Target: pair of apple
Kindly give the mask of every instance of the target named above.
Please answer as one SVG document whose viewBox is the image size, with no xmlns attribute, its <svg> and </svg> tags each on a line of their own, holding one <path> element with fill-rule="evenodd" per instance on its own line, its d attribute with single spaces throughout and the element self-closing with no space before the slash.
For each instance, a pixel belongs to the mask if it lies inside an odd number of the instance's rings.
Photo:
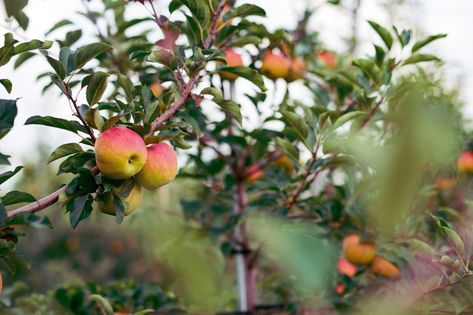
<svg viewBox="0 0 473 315">
<path fill-rule="evenodd" d="M 263 56 L 262 61 L 261 72 L 271 79 L 275 80 L 279 78 L 284 78 L 289 81 L 292 81 L 303 78 L 306 68 L 306 66 L 303 58 L 297 57 L 292 58 L 276 52 L 272 51 L 267 51 Z"/>
<path fill-rule="evenodd" d="M 150 190 L 154 190 L 169 183 L 176 177 L 178 169 L 178 163 L 176 154 L 171 146 L 163 142 L 151 145 L 147 147 L 142 137 L 132 130 L 121 126 L 108 129 L 100 134 L 95 143 L 95 147 L 97 167 L 103 175 L 111 179 L 122 180 L 130 178 L 134 176 L 134 180 L 132 188 L 127 181 L 121 186 L 114 189 L 114 193 L 121 195 L 127 204 L 125 215 L 129 214 L 137 208 L 141 203 L 142 195 L 142 187 Z M 113 198 L 105 202 L 98 202 L 98 207 L 102 212 L 110 214 L 115 214 Z"/>
<path fill-rule="evenodd" d="M 356 266 L 351 264 L 362 265 L 370 265 L 370 268 L 373 273 L 379 275 L 392 279 L 397 279 L 400 275 L 400 269 L 395 265 L 381 256 L 376 255 L 376 247 L 374 242 L 366 241 L 362 241 L 359 235 L 355 234 L 352 234 L 345 237 L 343 241 L 343 250 L 345 259 L 339 260 L 338 269 L 342 274 L 345 274 L 350 277 L 354 276 L 357 270 Z"/>
</svg>

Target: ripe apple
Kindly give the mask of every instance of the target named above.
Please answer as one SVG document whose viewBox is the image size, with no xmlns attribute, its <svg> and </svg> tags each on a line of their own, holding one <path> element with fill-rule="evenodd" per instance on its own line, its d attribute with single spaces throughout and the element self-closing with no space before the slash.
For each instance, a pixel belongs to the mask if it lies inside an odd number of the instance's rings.
<svg viewBox="0 0 473 315">
<path fill-rule="evenodd" d="M 275 53 L 270 51 L 265 53 L 262 59 L 262 65 L 260 69 L 263 74 L 264 74 L 269 78 L 275 80 L 279 78 L 284 78 L 288 76 L 291 66 L 291 62 L 289 58 L 281 54 Z"/>
<path fill-rule="evenodd" d="M 370 263 L 374 259 L 375 255 L 375 246 L 373 242 L 363 241 L 365 242 L 360 242 L 360 236 L 356 234 L 352 234 L 345 237 L 343 241 L 343 250 L 345 258 L 350 262 L 354 264 L 366 265 Z"/>
<path fill-rule="evenodd" d="M 303 78 L 305 73 L 306 67 L 304 59 L 300 57 L 297 57 L 290 60 L 290 69 L 287 78 L 288 81 L 294 81 Z"/>
<path fill-rule="evenodd" d="M 135 182 L 131 188 L 129 183 L 125 183 L 120 186 L 116 188 L 113 188 L 113 192 L 121 196 L 123 201 L 125 204 L 125 216 L 129 215 L 141 205 L 142 197 L 142 190 L 140 185 Z M 115 215 L 114 202 L 114 197 L 112 194 L 109 199 L 104 201 L 100 200 L 97 201 L 97 206 L 100 211 L 107 214 Z"/>
<path fill-rule="evenodd" d="M 316 58 L 320 63 L 326 67 L 331 69 L 335 69 L 337 65 L 337 61 L 335 55 L 332 53 L 326 50 L 322 50 L 316 54 Z"/>
<path fill-rule="evenodd" d="M 113 127 L 101 133 L 95 143 L 95 149 L 97 166 L 102 174 L 112 179 L 126 179 L 136 174 L 142 169 L 146 162 L 147 158 L 147 151 L 145 143 L 142 137 L 130 129 L 123 127 Z"/>
<path fill-rule="evenodd" d="M 355 275 L 357 271 L 357 267 L 346 259 L 347 258 L 340 258 L 337 264 L 337 270 L 342 274 L 346 275 L 351 278 Z"/>
<path fill-rule="evenodd" d="M 253 183 L 259 180 L 264 176 L 264 172 L 258 164 L 254 164 L 246 168 L 243 175 L 244 181 L 244 183 L 248 184 L 248 185 Z"/>
<path fill-rule="evenodd" d="M 395 279 L 399 277 L 400 275 L 400 269 L 392 263 L 380 256 L 376 256 L 373 261 L 371 265 L 371 271 L 375 274 L 383 276 L 391 279 Z"/>
<path fill-rule="evenodd" d="M 465 151 L 460 154 L 460 155 L 457 161 L 457 168 L 459 172 L 464 173 L 473 173 L 473 151 Z"/>
<path fill-rule="evenodd" d="M 343 292 L 344 292 L 346 288 L 344 284 L 337 284 L 335 290 L 337 294 L 343 294 Z"/>
<path fill-rule="evenodd" d="M 140 185 L 147 189 L 152 190 L 156 189 L 171 182 L 176 177 L 178 170 L 178 162 L 176 153 L 171 146 L 161 141 L 160 143 L 154 144 L 148 147 L 148 158 L 142 170 L 136 175 L 136 179 Z"/>
<path fill-rule="evenodd" d="M 240 55 L 233 50 L 231 49 L 226 49 L 224 51 L 226 55 L 225 59 L 226 61 L 226 66 L 231 67 L 241 66 L 243 65 L 243 61 Z M 235 80 L 239 77 L 238 76 L 232 73 L 224 71 L 219 71 L 220 76 L 227 80 L 231 81 Z"/>
</svg>

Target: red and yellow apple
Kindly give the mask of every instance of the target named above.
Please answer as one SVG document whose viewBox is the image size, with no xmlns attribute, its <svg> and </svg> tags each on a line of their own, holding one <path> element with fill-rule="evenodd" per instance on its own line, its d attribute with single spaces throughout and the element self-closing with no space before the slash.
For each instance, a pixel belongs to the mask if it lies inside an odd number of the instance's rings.
<svg viewBox="0 0 473 315">
<path fill-rule="evenodd" d="M 300 57 L 296 57 L 290 60 L 290 69 L 287 78 L 288 81 L 294 81 L 303 78 L 305 73 L 306 67 L 304 59 Z"/>
<path fill-rule="evenodd" d="M 145 143 L 142 137 L 130 129 L 123 127 L 113 127 L 101 133 L 95 143 L 95 149 L 97 166 L 102 174 L 112 179 L 126 179 L 138 173 L 146 163 L 148 154 Z"/>
<path fill-rule="evenodd" d="M 121 196 L 123 201 L 125 204 L 125 216 L 129 215 L 141 205 L 142 197 L 142 190 L 140 185 L 135 182 L 131 188 L 130 184 L 126 182 L 120 186 L 112 189 L 114 193 Z M 97 206 L 100 211 L 107 214 L 115 215 L 114 200 L 115 197 L 112 193 L 108 199 L 109 200 L 97 200 Z"/>
<path fill-rule="evenodd" d="M 400 275 L 400 269 L 395 265 L 384 258 L 380 256 L 376 256 L 373 261 L 371 265 L 371 271 L 375 274 L 383 276 L 391 279 L 395 279 L 399 277 Z"/>
<path fill-rule="evenodd" d="M 465 151 L 460 154 L 460 155 L 457 161 L 457 168 L 459 172 L 464 173 L 473 173 L 473 151 Z"/>
<path fill-rule="evenodd" d="M 244 183 L 248 184 L 248 185 L 253 183 L 261 179 L 264 175 L 264 171 L 258 164 L 254 164 L 246 168 L 246 169 L 243 176 L 244 180 Z"/>
<path fill-rule="evenodd" d="M 337 64 L 337 60 L 334 54 L 326 50 L 322 50 L 316 54 L 316 59 L 323 65 L 328 68 L 332 69 L 336 68 Z"/>
<path fill-rule="evenodd" d="M 264 74 L 269 78 L 275 80 L 279 78 L 286 78 L 290 72 L 291 64 L 291 60 L 287 57 L 281 54 L 269 51 L 264 54 L 262 60 L 262 64 L 260 70 Z"/>
<path fill-rule="evenodd" d="M 171 182 L 176 176 L 178 171 L 178 162 L 176 153 L 170 145 L 161 141 L 160 143 L 154 144 L 148 147 L 148 158 L 144 166 L 136 176 L 137 182 L 145 188 L 151 190 L 156 189 Z"/>
<path fill-rule="evenodd" d="M 345 258 L 350 262 L 354 264 L 365 265 L 370 264 L 375 256 L 375 245 L 373 242 L 365 241 L 360 241 L 360 236 L 356 234 L 352 234 L 345 237 L 343 241 L 343 250 Z"/>
<path fill-rule="evenodd" d="M 240 55 L 233 50 L 231 49 L 227 49 L 224 51 L 226 55 L 225 59 L 227 68 L 228 67 L 244 66 L 243 65 L 243 61 Z M 219 71 L 220 76 L 225 79 L 231 81 L 235 80 L 239 77 L 238 76 L 232 73 L 224 71 Z"/>
<path fill-rule="evenodd" d="M 346 275 L 351 278 L 355 275 L 357 271 L 357 267 L 346 259 L 347 258 L 340 258 L 337 264 L 337 270 L 342 274 Z"/>
</svg>

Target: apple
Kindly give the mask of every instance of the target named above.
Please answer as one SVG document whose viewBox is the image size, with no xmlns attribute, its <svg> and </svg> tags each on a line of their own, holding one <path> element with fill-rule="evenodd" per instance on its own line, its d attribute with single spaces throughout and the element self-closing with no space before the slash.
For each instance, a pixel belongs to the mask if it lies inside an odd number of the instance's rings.
<svg viewBox="0 0 473 315">
<path fill-rule="evenodd" d="M 226 55 L 225 60 L 226 62 L 226 66 L 230 67 L 243 66 L 243 61 L 240 55 L 233 50 L 231 49 L 226 49 L 224 51 Z M 235 80 L 239 77 L 238 76 L 232 73 L 224 71 L 219 71 L 220 76 L 227 80 L 231 81 Z"/>
<path fill-rule="evenodd" d="M 343 294 L 346 288 L 344 284 L 337 284 L 335 290 L 337 294 Z"/>
<path fill-rule="evenodd" d="M 460 155 L 457 161 L 457 168 L 459 172 L 464 173 L 473 173 L 473 151 L 465 151 L 460 154 Z"/>
<path fill-rule="evenodd" d="M 304 59 L 300 57 L 296 57 L 290 60 L 290 69 L 287 78 L 288 81 L 294 81 L 303 78 L 305 73 L 306 67 Z"/>
<path fill-rule="evenodd" d="M 176 177 L 178 170 L 178 162 L 176 153 L 171 146 L 161 141 L 160 143 L 154 144 L 148 147 L 148 158 L 144 166 L 136 176 L 136 179 L 140 185 L 147 189 L 152 190 L 156 189 L 171 182 Z"/>
<path fill-rule="evenodd" d="M 326 50 L 322 50 L 316 54 L 316 58 L 320 63 L 326 67 L 331 69 L 335 69 L 337 65 L 337 61 L 335 55 L 332 53 Z"/>
<path fill-rule="evenodd" d="M 399 277 L 400 275 L 400 269 L 395 265 L 384 258 L 380 256 L 376 256 L 373 261 L 371 265 L 371 271 L 375 274 L 383 276 L 391 279 L 395 279 Z"/>
<path fill-rule="evenodd" d="M 125 127 L 113 127 L 101 133 L 95 143 L 95 149 L 97 166 L 103 175 L 112 179 L 126 179 L 132 177 L 142 169 L 146 162 L 148 153 L 143 138 L 132 130 Z"/>
<path fill-rule="evenodd" d="M 342 274 L 346 275 L 351 278 L 355 275 L 357 271 L 357 267 L 346 259 L 347 258 L 340 258 L 337 264 L 337 270 Z"/>
<path fill-rule="evenodd" d="M 275 80 L 279 78 L 283 78 L 287 77 L 290 71 L 291 63 L 289 58 L 281 54 L 275 53 L 270 51 L 265 53 L 262 59 L 262 65 L 260 71 L 264 74 L 269 78 Z"/>
<path fill-rule="evenodd" d="M 345 258 L 350 262 L 354 264 L 366 265 L 371 263 L 375 256 L 375 246 L 373 242 L 366 241 L 360 242 L 360 236 L 356 234 L 352 234 L 345 237 L 343 241 L 343 250 Z"/>
<path fill-rule="evenodd" d="M 142 197 L 142 190 L 140 185 L 134 182 L 132 187 L 130 187 L 130 183 L 125 182 L 125 183 L 118 187 L 112 189 L 114 193 L 115 193 L 121 196 L 123 201 L 125 204 L 125 216 L 129 215 L 141 205 Z M 110 195 L 111 197 L 107 200 L 98 200 L 96 201 L 98 209 L 102 212 L 111 215 L 115 215 L 114 202 L 114 195 Z"/>
</svg>

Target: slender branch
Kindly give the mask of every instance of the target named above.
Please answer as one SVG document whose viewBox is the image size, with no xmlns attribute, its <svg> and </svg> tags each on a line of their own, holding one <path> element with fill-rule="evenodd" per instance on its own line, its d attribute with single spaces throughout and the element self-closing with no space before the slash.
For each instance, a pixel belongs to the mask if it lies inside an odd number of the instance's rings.
<svg viewBox="0 0 473 315">
<path fill-rule="evenodd" d="M 216 35 L 217 31 L 217 27 L 218 21 L 224 9 L 226 2 L 226 0 L 221 0 L 220 4 L 216 11 L 215 12 L 214 16 L 209 33 L 207 38 L 204 43 L 204 48 L 207 49 L 210 47 Z"/>
<path fill-rule="evenodd" d="M 367 125 L 372 119 L 374 115 L 380 106 L 383 102 L 385 98 L 384 94 L 379 100 L 371 109 L 368 114 L 368 115 L 362 123 L 359 129 L 361 129 Z"/>
<path fill-rule="evenodd" d="M 92 130 L 88 124 L 82 116 L 79 110 L 76 99 L 73 98 L 71 91 L 68 85 L 64 82 L 66 89 L 67 93 L 66 95 L 69 101 L 72 103 L 75 110 L 75 114 L 79 119 L 87 131 L 87 132 L 90 136 L 93 142 L 95 142 L 96 138 Z"/>
</svg>

